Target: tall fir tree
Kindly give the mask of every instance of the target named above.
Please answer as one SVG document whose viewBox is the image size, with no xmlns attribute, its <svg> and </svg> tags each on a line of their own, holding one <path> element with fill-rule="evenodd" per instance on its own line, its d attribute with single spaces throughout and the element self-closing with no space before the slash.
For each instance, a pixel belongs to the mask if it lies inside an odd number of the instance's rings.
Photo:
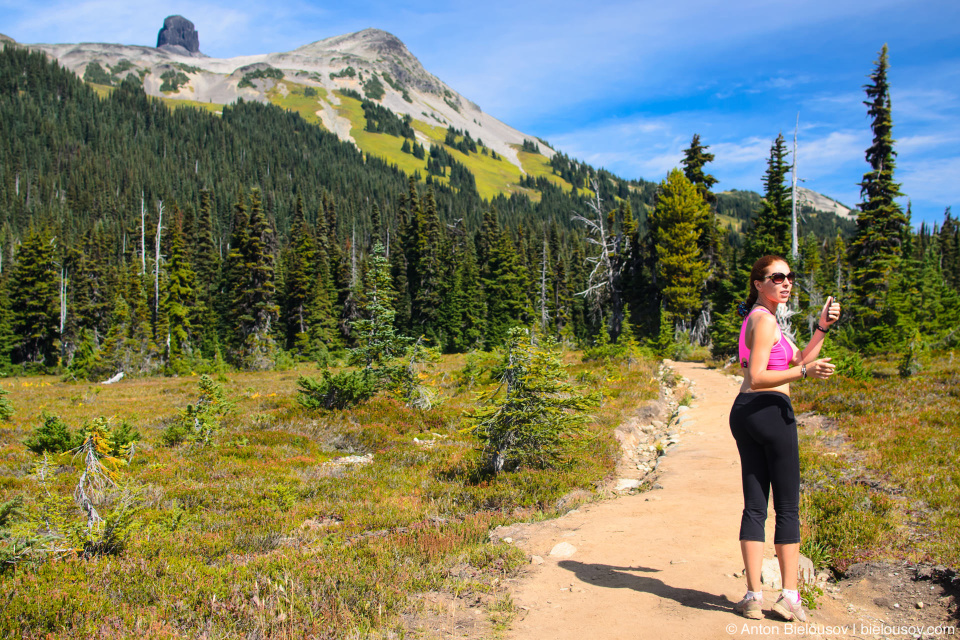
<svg viewBox="0 0 960 640">
<path fill-rule="evenodd" d="M 56 365 L 58 354 L 59 320 L 59 273 L 55 263 L 55 244 L 50 232 L 44 229 L 33 229 L 21 245 L 16 266 L 12 278 L 17 284 L 10 297 L 14 315 L 14 328 L 19 339 L 15 352 L 15 357 L 18 362 L 40 363 L 50 366 Z"/>
<path fill-rule="evenodd" d="M 427 193 L 422 207 L 418 210 L 416 228 L 416 285 L 413 296 L 413 331 L 423 335 L 432 342 L 438 343 L 440 338 L 440 315 L 442 283 L 441 246 L 443 240 L 432 187 Z"/>
<path fill-rule="evenodd" d="M 205 188 L 201 193 L 200 209 L 197 219 L 197 230 L 196 235 L 193 239 L 193 262 L 198 284 L 198 299 L 205 305 L 210 306 L 213 286 L 216 282 L 219 266 L 219 253 L 213 241 L 213 225 L 212 194 Z"/>
<path fill-rule="evenodd" d="M 193 354 L 194 329 L 192 319 L 197 303 L 197 278 L 190 261 L 187 242 L 183 230 L 184 220 L 180 211 L 175 208 L 173 223 L 170 228 L 168 255 L 165 272 L 165 288 L 166 296 L 165 307 L 170 339 L 168 353 L 168 365 L 175 371 L 182 371 Z"/>
<path fill-rule="evenodd" d="M 273 366 L 276 345 L 273 336 L 273 330 L 279 315 L 279 308 L 276 302 L 274 279 L 274 258 L 270 250 L 273 231 L 262 206 L 260 190 L 253 187 L 250 196 L 250 218 L 246 245 L 242 248 L 243 270 L 240 288 L 235 293 L 234 303 L 239 317 L 239 327 L 241 341 L 239 357 L 242 367 L 253 370 L 264 370 Z"/>
<path fill-rule="evenodd" d="M 412 231 L 408 206 L 408 199 L 406 195 L 401 193 L 398 197 L 397 220 L 397 229 L 390 239 L 389 249 L 392 281 L 396 293 L 395 308 L 396 315 L 395 320 L 396 325 L 400 331 L 409 333 L 411 329 L 412 307 L 412 298 L 409 285 L 409 277 L 410 267 L 408 257 L 408 252 L 412 242 Z"/>
<path fill-rule="evenodd" d="M 719 229 L 713 205 L 716 201 L 716 197 L 711 190 L 718 181 L 713 175 L 705 172 L 705 165 L 714 161 L 716 155 L 706 152 L 710 145 L 702 145 L 699 134 L 694 134 L 689 147 L 684 152 L 684 157 L 681 161 L 685 177 L 695 186 L 704 200 L 710 207 L 709 215 L 702 221 L 699 246 L 708 266 L 708 278 L 721 265 L 717 262 L 722 263 L 722 253 L 719 246 L 722 235 Z"/>
<path fill-rule="evenodd" d="M 951 208 L 947 207 L 944 213 L 944 220 L 939 232 L 939 244 L 944 278 L 951 287 L 960 292 L 960 226 L 952 215 Z"/>
<path fill-rule="evenodd" d="M 678 169 L 673 169 L 660 186 L 660 194 L 649 224 L 655 229 L 658 278 L 661 285 L 664 309 L 675 322 L 689 324 L 700 308 L 701 301 L 700 294 L 704 286 L 707 271 L 698 244 L 703 221 L 708 216 L 709 208 L 698 190 Z"/>
<path fill-rule="evenodd" d="M 236 195 L 228 250 L 221 273 L 217 304 L 218 313 L 221 323 L 219 334 L 227 337 L 226 341 L 233 360 L 237 360 L 244 339 L 240 327 L 242 311 L 237 299 L 245 284 L 246 260 L 244 254 L 245 248 L 249 243 L 249 216 L 246 206 L 244 193 L 240 191 Z"/>
<path fill-rule="evenodd" d="M 17 337 L 14 331 L 15 318 L 9 293 L 9 276 L 0 276 L 0 372 L 5 372 L 12 363 L 11 354 L 17 345 Z"/>
<path fill-rule="evenodd" d="M 719 181 L 712 175 L 706 173 L 704 167 L 715 159 L 714 154 L 706 152 L 710 145 L 702 145 L 699 134 L 694 134 L 690 145 L 684 152 L 683 164 L 685 177 L 695 186 L 708 206 L 708 212 L 700 224 L 700 234 L 698 245 L 706 268 L 705 285 L 701 293 L 701 307 L 711 311 L 714 317 L 717 313 L 723 313 L 729 304 L 729 288 L 723 284 L 732 278 L 723 247 L 724 235 L 719 225 L 716 213 L 717 199 L 711 188 Z M 642 301 L 631 306 L 637 310 L 644 306 Z M 641 288 L 635 283 L 635 289 Z M 643 273 L 638 269 L 638 275 Z"/>
<path fill-rule="evenodd" d="M 484 341 L 487 348 L 499 346 L 505 341 L 510 329 L 526 322 L 527 300 L 525 294 L 525 277 L 520 265 L 520 260 L 509 233 L 505 230 L 501 230 L 495 244 L 489 247 L 485 263 L 480 270 L 487 307 L 487 316 L 485 320 L 486 331 Z"/>
<path fill-rule="evenodd" d="M 754 220 L 752 229 L 748 230 L 745 244 L 743 265 L 748 271 L 757 259 L 765 255 L 774 254 L 790 260 L 792 211 L 790 188 L 785 185 L 785 177 L 791 166 L 786 161 L 787 150 L 782 132 L 772 144 L 763 181 L 764 189 L 764 200 Z"/>
<path fill-rule="evenodd" d="M 472 243 L 468 238 L 464 245 L 448 252 L 446 274 L 443 283 L 439 318 L 441 329 L 442 342 L 441 346 L 445 352 L 465 352 L 480 345 L 483 334 L 483 321 L 485 313 L 485 303 Z"/>
<path fill-rule="evenodd" d="M 713 175 L 705 173 L 704 166 L 715 159 L 714 154 L 706 152 L 710 145 L 701 145 L 700 134 L 694 134 L 689 147 L 684 152 L 684 157 L 680 164 L 684 167 L 683 174 L 697 188 L 704 200 L 709 202 L 712 197 L 710 190 L 718 181 Z"/>
<path fill-rule="evenodd" d="M 864 343 L 869 346 L 889 345 L 895 331 L 896 322 L 884 307 L 893 275 L 900 266 L 903 239 L 909 225 L 909 220 L 895 199 L 902 195 L 899 184 L 894 181 L 895 159 L 891 102 L 887 77 L 888 63 L 888 49 L 884 44 L 874 71 L 870 76 L 872 83 L 866 86 L 868 113 L 872 120 L 873 142 L 866 152 L 866 159 L 870 167 L 860 184 L 862 201 L 857 219 L 857 233 L 850 246 L 855 294 L 852 305 L 856 323 L 863 334 Z"/>
<path fill-rule="evenodd" d="M 342 344 L 339 328 L 339 317 L 336 313 L 337 291 L 332 272 L 330 233 L 324 207 L 322 205 L 318 212 L 315 233 L 316 246 L 314 269 L 315 279 L 313 292 L 311 298 L 309 322 L 310 334 L 310 355 L 322 362 L 326 360 L 326 354 L 339 348 Z"/>
<path fill-rule="evenodd" d="M 302 198 L 298 198 L 290 232 L 290 243 L 285 253 L 285 271 L 283 299 L 283 320 L 285 327 L 286 348 L 295 351 L 304 357 L 312 352 L 309 328 L 311 302 L 319 292 L 316 288 L 317 277 L 315 244 L 304 214 Z"/>
<path fill-rule="evenodd" d="M 362 310 L 362 317 L 353 323 L 353 330 L 357 340 L 357 347 L 350 352 L 350 364 L 362 365 L 366 369 L 380 369 L 391 360 L 401 355 L 410 341 L 398 335 L 394 324 L 395 312 L 393 308 L 394 296 L 390 275 L 390 265 L 385 256 L 385 249 L 382 243 L 377 243 L 372 249 L 371 264 L 366 275 L 364 302 Z"/>
<path fill-rule="evenodd" d="M 161 353 L 154 339 L 155 329 L 151 324 L 151 311 L 145 278 L 149 276 L 139 274 L 138 265 L 129 265 L 126 271 L 126 298 L 125 302 L 128 315 L 121 317 L 120 321 L 126 323 L 125 341 L 120 361 L 123 367 L 118 370 L 128 375 L 146 375 L 154 372 L 160 367 Z"/>
</svg>

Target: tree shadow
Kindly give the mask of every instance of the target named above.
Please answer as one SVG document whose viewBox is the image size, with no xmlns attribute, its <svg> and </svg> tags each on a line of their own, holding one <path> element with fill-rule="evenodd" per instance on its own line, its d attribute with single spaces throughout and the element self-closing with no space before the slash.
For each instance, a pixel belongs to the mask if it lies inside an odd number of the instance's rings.
<svg viewBox="0 0 960 640">
<path fill-rule="evenodd" d="M 674 587 L 657 578 L 635 574 L 635 572 L 656 573 L 661 570 L 641 566 L 633 567 L 622 567 L 600 564 L 590 564 L 569 560 L 559 561 L 558 566 L 574 573 L 583 583 L 607 588 L 632 589 L 636 591 L 650 593 L 659 597 L 672 600 L 686 607 L 708 611 L 731 611 L 734 603 L 724 596 L 693 589 Z"/>
</svg>

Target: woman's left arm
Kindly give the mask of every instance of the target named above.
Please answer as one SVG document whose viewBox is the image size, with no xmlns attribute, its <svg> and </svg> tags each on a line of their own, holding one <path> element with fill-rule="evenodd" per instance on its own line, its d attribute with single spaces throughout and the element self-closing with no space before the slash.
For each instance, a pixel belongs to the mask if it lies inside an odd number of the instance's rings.
<svg viewBox="0 0 960 640">
<path fill-rule="evenodd" d="M 794 359 L 793 364 L 797 365 L 802 364 L 807 364 L 814 361 L 818 358 L 825 337 L 825 333 L 815 328 L 813 335 L 805 348 L 797 353 Z M 841 310 L 839 305 L 831 295 L 827 300 L 820 314 L 819 322 L 819 326 L 829 329 L 839 318 Z"/>
</svg>

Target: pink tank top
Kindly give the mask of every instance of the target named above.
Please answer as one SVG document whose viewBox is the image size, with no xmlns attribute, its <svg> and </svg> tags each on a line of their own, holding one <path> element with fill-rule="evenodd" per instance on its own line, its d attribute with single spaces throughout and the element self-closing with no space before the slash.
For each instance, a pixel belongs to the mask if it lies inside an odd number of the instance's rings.
<svg viewBox="0 0 960 640">
<path fill-rule="evenodd" d="M 793 359 L 794 353 L 793 349 L 784 335 L 780 331 L 778 326 L 778 332 L 780 332 L 780 338 L 777 343 L 773 345 L 767 367 L 768 370 L 785 370 L 789 369 L 789 362 Z M 760 306 L 752 310 L 743 321 L 739 339 L 739 355 L 741 366 L 744 369 L 748 367 L 750 353 L 750 349 L 747 348 L 745 338 L 748 321 L 753 312 L 761 309 L 766 312 L 771 313 L 764 307 Z"/>
</svg>

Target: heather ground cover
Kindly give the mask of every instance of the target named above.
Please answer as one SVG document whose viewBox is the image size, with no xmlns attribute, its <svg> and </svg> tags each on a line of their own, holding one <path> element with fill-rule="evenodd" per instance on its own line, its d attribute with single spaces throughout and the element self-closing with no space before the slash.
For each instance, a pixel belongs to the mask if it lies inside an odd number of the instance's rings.
<svg viewBox="0 0 960 640">
<path fill-rule="evenodd" d="M 803 484 L 802 518 L 804 523 L 805 552 L 842 570 L 854 562 L 878 558 L 895 558 L 960 567 L 960 428 L 960 364 L 954 351 L 927 356 L 920 371 L 906 378 L 899 376 L 897 359 L 883 358 L 868 360 L 860 379 L 839 375 L 823 383 L 794 385 L 794 402 L 797 413 L 812 411 L 826 418 L 800 438 Z"/>
<path fill-rule="evenodd" d="M 523 469 L 488 478 L 478 473 L 476 441 L 464 428 L 463 412 L 474 407 L 476 392 L 494 384 L 490 374 L 497 357 L 481 354 L 445 357 L 425 378 L 441 402 L 428 411 L 417 411 L 387 393 L 348 411 L 307 411 L 296 403 L 296 378 L 316 370 L 227 374 L 220 382 L 235 407 L 209 445 L 162 446 L 160 437 L 186 405 L 197 402 L 197 377 L 136 379 L 109 386 L 63 382 L 51 377 L 8 379 L 0 383 L 16 410 L 11 422 L 0 426 L 0 505 L 23 496 L 19 513 L 8 518 L 0 549 L 9 552 L 16 534 L 44 519 L 42 511 L 58 504 L 76 524 L 85 521 L 71 498 L 83 465 L 70 454 L 47 454 L 46 480 L 39 482 L 36 471 L 43 458 L 23 445 L 46 413 L 59 416 L 74 431 L 97 416 L 109 417 L 113 426 L 126 422 L 141 434 L 129 465 L 119 468 L 118 480 L 137 496 L 129 538 L 123 551 L 85 557 L 73 552 L 54 559 L 25 561 L 0 573 L 0 634 L 6 637 L 383 637 L 393 633 L 411 636 L 408 622 L 424 604 L 415 595 L 435 591 L 453 597 L 483 595 L 493 631 L 508 620 L 512 608 L 499 583 L 527 560 L 510 544 L 488 542 L 487 531 L 498 524 L 553 516 L 577 506 L 568 496 L 574 489 L 594 490 L 613 469 L 617 448 L 611 433 L 623 414 L 657 396 L 656 364 L 653 359 L 581 364 L 579 354 L 565 353 L 570 377 L 604 394 L 590 422 L 591 437 L 577 455 L 576 464 L 555 470 Z M 343 456 L 371 454 L 370 464 L 335 464 Z"/>
</svg>

